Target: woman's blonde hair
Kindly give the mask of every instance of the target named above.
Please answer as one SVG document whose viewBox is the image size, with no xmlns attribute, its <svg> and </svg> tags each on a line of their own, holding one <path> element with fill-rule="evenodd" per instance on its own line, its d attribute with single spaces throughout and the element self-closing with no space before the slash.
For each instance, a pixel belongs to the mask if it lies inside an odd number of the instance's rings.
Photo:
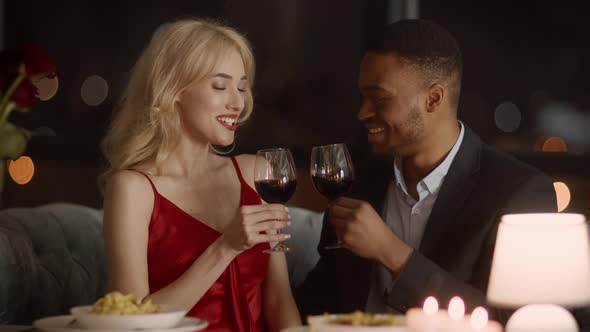
<svg viewBox="0 0 590 332">
<path fill-rule="evenodd" d="M 101 176 L 99 183 L 102 190 L 107 179 L 112 173 L 133 167 L 145 161 L 160 163 L 167 158 L 179 139 L 180 120 L 175 101 L 180 92 L 193 82 L 201 80 L 210 75 L 220 60 L 231 50 L 237 50 L 243 61 L 248 84 L 245 95 L 245 107 L 239 118 L 238 123 L 245 121 L 252 113 L 253 101 L 251 89 L 253 85 L 255 70 L 255 63 L 249 43 L 245 38 L 233 29 L 212 21 L 196 20 L 183 20 L 166 24 L 159 29 L 141 55 L 134 67 L 119 106 L 101 146 L 108 164 L 107 169 Z"/>
</svg>

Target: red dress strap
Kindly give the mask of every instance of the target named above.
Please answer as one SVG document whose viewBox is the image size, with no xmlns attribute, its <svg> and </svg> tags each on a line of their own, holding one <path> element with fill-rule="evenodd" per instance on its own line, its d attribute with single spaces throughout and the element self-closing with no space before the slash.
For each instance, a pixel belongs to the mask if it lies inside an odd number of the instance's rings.
<svg viewBox="0 0 590 332">
<path fill-rule="evenodd" d="M 242 184 L 246 183 L 246 182 L 243 177 L 241 173 L 241 171 L 238 163 L 234 156 L 230 156 L 230 158 L 234 166 L 239 179 Z"/>
<path fill-rule="evenodd" d="M 144 172 L 137 169 L 130 168 L 128 170 L 137 172 L 141 174 L 146 177 L 150 184 L 154 192 L 154 193 L 158 193 L 158 192 L 153 182 L 149 176 L 145 173 Z"/>
</svg>

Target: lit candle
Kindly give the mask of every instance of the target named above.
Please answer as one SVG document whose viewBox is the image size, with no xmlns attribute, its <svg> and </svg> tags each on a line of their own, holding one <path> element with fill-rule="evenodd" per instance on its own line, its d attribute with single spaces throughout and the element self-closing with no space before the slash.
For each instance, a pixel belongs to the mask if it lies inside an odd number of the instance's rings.
<svg viewBox="0 0 590 332">
<path fill-rule="evenodd" d="M 461 332 L 468 331 L 468 324 L 465 324 L 465 303 L 460 297 L 456 296 L 449 301 L 448 308 L 448 317 L 451 319 L 447 319 L 441 329 L 445 331 Z"/>
<path fill-rule="evenodd" d="M 471 315 L 470 322 L 471 331 L 482 332 L 502 332 L 502 326 L 498 322 L 494 321 L 489 321 L 489 317 L 488 313 L 486 309 L 482 307 L 476 307 Z"/>
<path fill-rule="evenodd" d="M 465 306 L 464 302 L 460 297 L 456 296 L 450 300 L 448 308 L 449 317 L 454 321 L 458 321 L 462 320 L 465 314 Z"/>
<path fill-rule="evenodd" d="M 424 302 L 422 309 L 414 308 L 409 309 L 406 314 L 406 321 L 409 331 L 414 332 L 434 332 L 438 331 L 438 328 L 442 326 L 447 318 L 446 311 L 439 311 L 438 301 L 434 297 L 430 296 Z"/>
<path fill-rule="evenodd" d="M 433 297 L 428 297 L 424 302 L 422 309 L 416 308 L 409 309 L 406 315 L 406 324 L 410 332 L 502 332 L 502 326 L 497 322 L 488 320 L 488 312 L 482 307 L 477 307 L 470 316 L 465 314 L 465 303 L 460 297 L 456 296 L 449 301 L 448 310 L 440 310 L 437 300 Z"/>
<path fill-rule="evenodd" d="M 498 322 L 488 321 L 488 312 L 482 307 L 475 308 L 471 315 L 465 315 L 465 305 L 462 299 L 458 297 L 455 297 L 450 301 L 448 310 L 450 319 L 447 320 L 445 325 L 443 331 L 447 332 L 502 332 L 502 327 Z"/>
<path fill-rule="evenodd" d="M 472 313 L 471 316 L 470 323 L 471 327 L 475 330 L 483 330 L 488 323 L 488 312 L 482 307 L 476 307 Z"/>
<path fill-rule="evenodd" d="M 429 316 L 431 316 L 435 315 L 438 311 L 439 307 L 438 302 L 435 297 L 429 296 L 424 302 L 423 309 L 425 314 Z"/>
</svg>

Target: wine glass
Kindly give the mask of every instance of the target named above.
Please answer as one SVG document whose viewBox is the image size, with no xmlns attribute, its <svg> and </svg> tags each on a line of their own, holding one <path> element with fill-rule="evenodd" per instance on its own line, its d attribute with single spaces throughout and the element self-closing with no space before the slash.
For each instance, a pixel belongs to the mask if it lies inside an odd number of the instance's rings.
<svg viewBox="0 0 590 332">
<path fill-rule="evenodd" d="M 346 145 L 341 144 L 335 144 L 320 146 L 316 146 L 312 148 L 311 157 L 310 173 L 314 186 L 318 192 L 331 201 L 348 193 L 354 180 L 354 170 L 351 158 Z M 326 246 L 325 249 L 336 249 L 342 247 L 342 243 L 339 239 L 336 244 Z"/>
<path fill-rule="evenodd" d="M 254 171 L 255 175 L 254 179 L 256 189 L 261 198 L 268 203 L 273 203 L 284 204 L 291 198 L 295 191 L 297 183 L 295 165 L 291 154 L 289 150 L 284 148 L 277 148 L 273 149 L 266 149 L 257 151 Z M 263 251 L 269 253 L 290 251 L 291 249 L 283 243 L 279 242 L 273 248 Z M 281 233 L 281 229 L 277 229 L 277 234 Z"/>
</svg>

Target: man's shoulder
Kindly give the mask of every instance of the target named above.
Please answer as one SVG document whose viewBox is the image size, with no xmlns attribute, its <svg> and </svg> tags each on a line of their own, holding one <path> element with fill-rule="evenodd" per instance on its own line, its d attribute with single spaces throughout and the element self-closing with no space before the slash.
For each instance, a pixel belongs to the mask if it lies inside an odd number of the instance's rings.
<svg viewBox="0 0 590 332">
<path fill-rule="evenodd" d="M 464 142 L 470 147 L 467 149 L 468 153 L 476 153 L 479 157 L 479 168 L 480 172 L 495 174 L 501 174 L 505 177 L 521 177 L 542 176 L 545 174 L 538 169 L 518 159 L 513 155 L 507 152 L 498 149 L 486 143 L 473 131 L 467 126 L 466 127 Z"/>
<path fill-rule="evenodd" d="M 514 155 L 491 146 L 484 143 L 481 150 L 480 168 L 483 173 L 487 175 L 495 175 L 500 176 L 504 179 L 514 183 L 517 183 L 530 178 L 534 178 L 541 179 L 550 183 L 550 179 L 547 175 L 537 168 L 516 158 Z"/>
</svg>

